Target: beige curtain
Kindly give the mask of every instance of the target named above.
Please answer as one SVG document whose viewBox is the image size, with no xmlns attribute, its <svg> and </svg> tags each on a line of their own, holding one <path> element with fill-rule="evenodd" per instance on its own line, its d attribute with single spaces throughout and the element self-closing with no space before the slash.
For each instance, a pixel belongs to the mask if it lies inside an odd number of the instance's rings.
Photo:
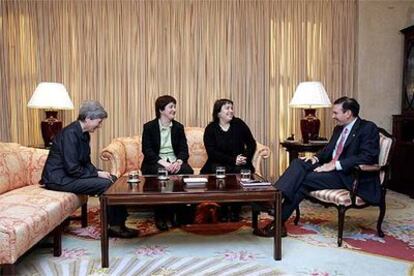
<svg viewBox="0 0 414 276">
<path fill-rule="evenodd" d="M 283 172 L 288 164 L 286 151 L 279 149 L 279 143 L 291 134 L 295 134 L 295 138 L 300 139 L 300 119 L 303 115 L 303 110 L 299 109 L 294 110 L 288 107 L 290 100 L 293 96 L 296 87 L 299 82 L 319 80 L 323 83 L 332 102 L 336 99 L 345 95 L 355 97 L 354 90 L 356 83 L 356 52 L 357 2 L 353 1 L 288 1 L 272 2 L 270 19 L 270 82 L 269 93 L 271 97 L 270 103 L 274 108 L 273 116 L 268 117 L 269 121 L 269 138 L 274 152 L 281 155 L 271 158 L 270 167 L 279 169 L 279 175 Z M 333 127 L 330 109 L 319 109 L 316 114 L 321 121 L 320 135 L 329 138 Z"/>
<path fill-rule="evenodd" d="M 66 87 L 76 107 L 84 100 L 95 99 L 101 102 L 110 114 L 103 128 L 92 136 L 92 158 L 101 168 L 106 166 L 97 158 L 99 151 L 115 137 L 141 134 L 142 124 L 154 117 L 154 99 L 163 94 L 171 94 L 178 99 L 178 120 L 188 126 L 204 126 L 210 121 L 212 105 L 216 99 L 226 97 L 234 100 L 236 115 L 246 121 L 258 141 L 271 147 L 273 155 L 265 167 L 267 177 L 275 179 L 286 165 L 286 154 L 279 147 L 279 142 L 291 133 L 300 134 L 297 124 L 301 110 L 290 110 L 287 105 L 298 82 L 305 80 L 322 80 L 332 100 L 339 95 L 353 95 L 355 64 L 355 34 L 357 1 L 85 1 L 20 1 L 0 1 L 0 140 L 17 142 L 24 145 L 41 144 L 40 122 L 44 117 L 44 111 L 28 109 L 26 105 L 38 83 L 42 81 L 62 82 Z M 323 125 L 322 134 L 328 136 L 332 125 L 329 119 L 329 111 L 322 110 L 318 113 Z M 66 125 L 76 119 L 78 108 L 72 111 L 60 111 L 59 115 Z"/>
</svg>

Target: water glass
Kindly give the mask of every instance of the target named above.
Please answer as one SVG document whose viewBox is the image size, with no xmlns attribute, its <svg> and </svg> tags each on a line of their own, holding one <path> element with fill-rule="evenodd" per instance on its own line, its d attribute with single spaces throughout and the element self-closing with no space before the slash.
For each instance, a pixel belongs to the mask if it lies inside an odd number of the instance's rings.
<svg viewBox="0 0 414 276">
<path fill-rule="evenodd" d="M 168 178 L 168 172 L 166 168 L 159 168 L 158 171 L 158 179 L 161 180 L 167 180 Z"/>
<path fill-rule="evenodd" d="M 225 178 L 226 171 L 224 166 L 217 166 L 216 169 L 216 178 Z"/>
<path fill-rule="evenodd" d="M 241 181 L 249 181 L 251 178 L 251 173 L 250 169 L 242 169 L 241 172 Z"/>
<path fill-rule="evenodd" d="M 128 182 L 138 182 L 139 180 L 139 175 L 137 171 L 130 171 L 128 174 Z"/>
</svg>

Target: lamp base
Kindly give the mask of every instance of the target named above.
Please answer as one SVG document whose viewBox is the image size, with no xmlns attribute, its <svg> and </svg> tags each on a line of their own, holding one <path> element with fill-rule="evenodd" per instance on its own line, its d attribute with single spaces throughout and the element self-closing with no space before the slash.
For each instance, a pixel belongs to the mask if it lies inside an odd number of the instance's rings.
<svg viewBox="0 0 414 276">
<path fill-rule="evenodd" d="M 320 120 L 315 116 L 316 110 L 317 109 L 304 109 L 305 113 L 305 117 L 300 121 L 301 131 L 303 143 L 309 143 L 310 138 L 311 139 L 315 139 L 318 137 L 320 126 Z"/>
<path fill-rule="evenodd" d="M 52 141 L 53 139 L 56 135 L 62 128 L 62 121 L 60 121 L 57 117 L 57 111 L 46 111 L 46 119 L 41 122 L 41 127 L 42 137 L 44 141 L 45 147 L 46 148 L 50 147 L 52 145 Z"/>
</svg>

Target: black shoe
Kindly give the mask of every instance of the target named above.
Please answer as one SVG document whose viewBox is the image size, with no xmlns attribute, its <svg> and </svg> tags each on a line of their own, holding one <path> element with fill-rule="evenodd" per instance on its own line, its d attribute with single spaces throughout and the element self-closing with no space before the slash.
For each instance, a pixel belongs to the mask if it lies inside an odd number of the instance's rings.
<svg viewBox="0 0 414 276">
<path fill-rule="evenodd" d="M 253 232 L 254 235 L 262 237 L 274 237 L 275 233 L 275 231 L 274 222 L 272 222 L 270 223 L 262 229 L 256 228 Z M 287 235 L 287 230 L 285 226 L 286 225 L 282 225 L 281 237 L 286 237 Z"/>
<path fill-rule="evenodd" d="M 156 228 L 157 226 L 158 230 L 163 231 L 167 231 L 169 228 L 165 220 L 164 219 L 156 218 L 155 220 Z"/>
<path fill-rule="evenodd" d="M 127 228 L 126 226 L 122 226 L 117 225 L 113 226 L 110 226 L 108 229 L 108 236 L 111 237 L 126 238 L 124 239 L 134 238 L 138 236 L 139 232 L 138 230 Z"/>
</svg>

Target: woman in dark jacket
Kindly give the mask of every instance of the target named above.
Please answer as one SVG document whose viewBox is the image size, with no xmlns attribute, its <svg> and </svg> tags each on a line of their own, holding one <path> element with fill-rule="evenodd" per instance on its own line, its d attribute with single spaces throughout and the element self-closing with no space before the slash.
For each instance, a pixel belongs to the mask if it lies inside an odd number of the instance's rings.
<svg viewBox="0 0 414 276">
<path fill-rule="evenodd" d="M 157 98 L 155 105 L 156 118 L 144 124 L 144 128 L 142 138 L 142 151 L 144 155 L 144 159 L 141 168 L 143 175 L 152 175 L 157 174 L 159 168 L 165 168 L 169 174 L 193 174 L 193 170 L 187 162 L 189 158 L 187 140 L 184 131 L 184 126 L 175 120 L 176 110 L 176 101 L 174 97 L 168 95 L 164 95 Z M 173 216 L 179 215 L 180 211 L 172 206 L 160 206 L 155 208 L 155 220 L 157 228 L 162 231 L 168 230 L 167 220 L 171 220 L 172 224 L 177 223 Z"/>
<path fill-rule="evenodd" d="M 206 126 L 204 134 L 204 143 L 208 156 L 208 160 L 201 170 L 202 174 L 214 173 L 217 166 L 224 166 L 226 169 L 226 173 L 238 173 L 243 169 L 250 169 L 253 174 L 255 170 L 252 164 L 252 159 L 256 149 L 256 142 L 249 128 L 244 121 L 234 116 L 233 103 L 230 99 L 220 99 L 215 102 L 212 115 L 213 121 Z M 240 205 L 232 204 L 231 207 L 232 210 L 230 219 L 233 221 L 239 221 Z M 225 205 L 223 205 L 222 220 L 227 220 L 227 213 Z"/>
<path fill-rule="evenodd" d="M 103 120 L 107 117 L 107 113 L 98 101 L 86 101 L 81 106 L 79 112 L 78 120 L 73 122 L 64 128 L 53 139 L 51 148 L 43 170 L 41 182 L 45 185 L 47 189 L 68 192 L 72 192 L 77 194 L 98 195 L 102 194 L 117 178 L 106 171 L 99 170 L 91 163 L 90 152 L 90 134 L 101 127 Z M 138 231 L 126 227 L 125 222 L 128 215 L 125 206 L 108 206 L 108 220 L 110 227 L 108 231 L 109 236 L 125 238 L 131 238 L 138 235 Z"/>
</svg>

